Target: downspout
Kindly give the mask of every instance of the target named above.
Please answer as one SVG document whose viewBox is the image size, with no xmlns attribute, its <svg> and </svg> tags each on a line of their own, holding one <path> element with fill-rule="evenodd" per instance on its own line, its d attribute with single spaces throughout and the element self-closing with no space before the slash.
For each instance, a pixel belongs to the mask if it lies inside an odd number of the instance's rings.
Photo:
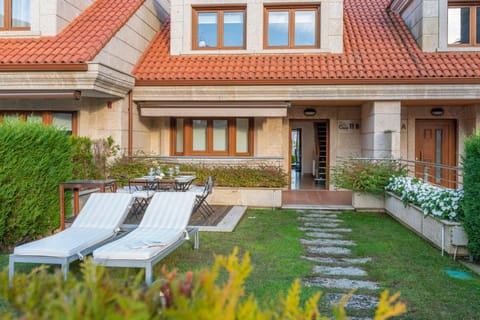
<svg viewBox="0 0 480 320">
<path fill-rule="evenodd" d="M 133 94 L 131 90 L 128 94 L 128 157 L 132 158 L 133 152 L 132 153 L 133 146 Z"/>
</svg>

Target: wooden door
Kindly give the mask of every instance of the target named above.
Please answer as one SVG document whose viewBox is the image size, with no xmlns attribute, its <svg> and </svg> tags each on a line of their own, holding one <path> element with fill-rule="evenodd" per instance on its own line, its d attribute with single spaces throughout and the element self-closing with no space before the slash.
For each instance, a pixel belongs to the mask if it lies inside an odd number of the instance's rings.
<svg viewBox="0 0 480 320">
<path fill-rule="evenodd" d="M 440 168 L 439 165 L 456 166 L 456 120 L 416 120 L 415 145 L 415 155 L 416 161 L 422 162 L 415 166 L 415 175 L 420 178 L 427 178 L 429 182 L 451 188 L 455 188 L 456 182 L 456 171 L 446 168 Z"/>
</svg>

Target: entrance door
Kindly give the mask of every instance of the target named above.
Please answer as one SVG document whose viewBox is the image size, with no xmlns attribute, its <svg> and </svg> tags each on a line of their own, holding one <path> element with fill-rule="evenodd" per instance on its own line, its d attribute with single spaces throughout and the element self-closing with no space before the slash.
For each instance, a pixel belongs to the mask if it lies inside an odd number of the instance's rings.
<svg viewBox="0 0 480 320">
<path fill-rule="evenodd" d="M 455 171 L 438 167 L 441 165 L 456 166 L 456 120 L 416 120 L 416 126 L 415 139 L 416 143 L 415 150 L 415 160 L 426 163 L 417 164 L 415 168 L 415 175 L 420 178 L 428 177 L 428 181 L 443 186 L 453 188 L 455 187 L 456 177 Z"/>
</svg>

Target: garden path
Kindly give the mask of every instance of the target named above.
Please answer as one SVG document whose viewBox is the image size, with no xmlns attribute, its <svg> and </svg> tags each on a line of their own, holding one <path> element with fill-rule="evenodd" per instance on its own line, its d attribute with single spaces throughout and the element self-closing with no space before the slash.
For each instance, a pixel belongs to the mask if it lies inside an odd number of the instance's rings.
<svg viewBox="0 0 480 320">
<path fill-rule="evenodd" d="M 353 311 L 360 316 L 352 319 L 371 319 L 378 304 L 379 284 L 370 280 L 366 271 L 361 266 L 370 261 L 371 258 L 355 257 L 350 248 L 355 246 L 355 242 L 347 238 L 352 229 L 341 227 L 342 219 L 341 212 L 321 210 L 298 210 L 299 214 L 298 220 L 302 223 L 298 230 L 305 232 L 305 238 L 299 239 L 306 248 L 307 254 L 304 258 L 315 263 L 310 275 L 303 280 L 303 285 L 320 288 L 325 293 L 323 297 L 331 304 L 338 303 L 342 297 L 353 289 L 357 289 L 356 293 L 352 295 L 346 306 L 347 311 Z"/>
</svg>

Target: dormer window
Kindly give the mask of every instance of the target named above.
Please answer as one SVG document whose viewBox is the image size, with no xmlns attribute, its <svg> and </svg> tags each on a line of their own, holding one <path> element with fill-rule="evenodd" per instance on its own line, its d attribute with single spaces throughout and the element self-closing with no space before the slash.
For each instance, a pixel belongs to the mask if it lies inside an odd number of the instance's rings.
<svg viewBox="0 0 480 320">
<path fill-rule="evenodd" d="M 280 6 L 266 6 L 264 20 L 264 47 L 269 49 L 276 48 L 319 48 L 319 14 L 320 8 L 317 6 L 296 6 L 292 7 Z"/>
<path fill-rule="evenodd" d="M 206 7 L 208 8 L 193 8 L 193 13 L 192 48 L 196 50 L 213 49 L 245 49 L 245 7 L 238 7 L 216 8 Z"/>
<path fill-rule="evenodd" d="M 30 24 L 31 26 L 30 17 L 30 0 L 0 0 L 0 30 L 30 30 Z"/>
<path fill-rule="evenodd" d="M 448 46 L 475 46 L 480 45 L 480 1 L 456 1 L 450 0 L 448 8 Z"/>
</svg>

